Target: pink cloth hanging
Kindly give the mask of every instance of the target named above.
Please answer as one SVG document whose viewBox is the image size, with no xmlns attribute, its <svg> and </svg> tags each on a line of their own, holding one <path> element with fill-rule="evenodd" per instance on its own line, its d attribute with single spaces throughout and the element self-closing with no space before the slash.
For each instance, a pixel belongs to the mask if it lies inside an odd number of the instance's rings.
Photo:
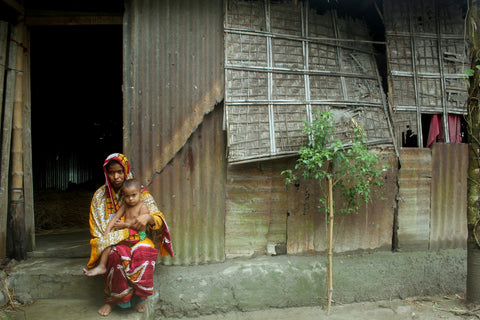
<svg viewBox="0 0 480 320">
<path fill-rule="evenodd" d="M 461 120 L 460 115 L 454 114 L 450 114 L 448 115 L 449 129 L 449 133 L 450 143 L 461 143 L 462 141 L 461 128 Z"/>
<path fill-rule="evenodd" d="M 442 115 L 433 114 L 431 119 L 430 124 L 429 132 L 427 142 L 427 147 L 431 148 L 434 142 L 444 142 L 445 140 L 442 121 Z M 461 120 L 460 115 L 452 114 L 448 114 L 449 137 L 450 143 L 462 143 L 461 128 Z"/>
<path fill-rule="evenodd" d="M 441 116 L 434 114 L 431 119 L 430 121 L 430 125 L 427 143 L 427 147 L 430 148 L 432 147 L 433 143 L 438 142 L 441 136 L 443 139 L 443 127 L 441 121 Z"/>
</svg>

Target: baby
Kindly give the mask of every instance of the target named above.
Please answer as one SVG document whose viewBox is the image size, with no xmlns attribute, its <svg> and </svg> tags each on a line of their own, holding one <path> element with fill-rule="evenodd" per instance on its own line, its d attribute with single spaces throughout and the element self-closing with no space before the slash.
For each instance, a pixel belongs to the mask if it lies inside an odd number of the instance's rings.
<svg viewBox="0 0 480 320">
<path fill-rule="evenodd" d="M 149 214 L 149 211 L 146 205 L 140 200 L 141 192 L 141 185 L 139 181 L 134 179 L 129 179 L 124 182 L 121 191 L 124 203 L 122 205 L 108 224 L 104 235 L 108 234 L 114 227 L 116 229 L 129 228 L 135 223 L 137 217 L 144 214 Z M 111 247 L 107 247 L 102 253 L 97 266 L 89 270 L 83 269 L 83 273 L 88 276 L 92 276 L 104 274 L 106 273 L 106 266 L 111 249 Z M 130 230 L 130 234 L 134 233 L 139 235 L 139 240 L 144 240 L 146 237 L 146 231 L 145 230 Z M 124 221 L 120 220 L 124 216 Z"/>
</svg>

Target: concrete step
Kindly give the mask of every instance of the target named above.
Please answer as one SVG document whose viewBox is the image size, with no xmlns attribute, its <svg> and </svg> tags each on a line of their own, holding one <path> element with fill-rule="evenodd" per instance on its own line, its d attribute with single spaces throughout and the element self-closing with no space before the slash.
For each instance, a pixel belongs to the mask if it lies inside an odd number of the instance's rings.
<svg viewBox="0 0 480 320">
<path fill-rule="evenodd" d="M 14 319 L 57 320 L 82 320 L 105 319 L 105 317 L 98 315 L 97 310 L 102 306 L 101 302 L 93 302 L 92 299 L 39 299 L 32 304 L 20 307 L 7 313 Z M 115 306 L 108 318 L 109 320 L 147 320 L 154 319 L 152 312 L 153 307 L 147 303 L 147 311 L 143 313 L 139 313 L 134 309 L 122 309 Z"/>
<path fill-rule="evenodd" d="M 34 319 L 38 320 L 47 319 L 103 319 L 97 312 L 104 302 L 103 290 L 104 286 L 103 276 L 88 277 L 83 274 L 82 269 L 86 267 L 90 252 L 89 240 L 90 236 L 89 231 L 84 229 L 60 231 L 36 235 L 36 247 L 34 252 L 29 252 L 26 260 L 16 263 L 11 263 L 7 268 L 7 285 L 17 300 L 34 303 L 23 305 L 20 309 L 9 312 L 14 319 Z M 151 296 L 147 301 L 147 312 L 139 313 L 134 309 L 122 309 L 115 306 L 108 319 L 125 319 L 140 320 L 153 319 L 153 300 Z M 0 312 L 0 318 L 4 318 Z"/>
<path fill-rule="evenodd" d="M 87 258 L 30 258 L 9 269 L 7 279 L 9 288 L 14 288 L 16 296 L 22 296 L 33 299 L 85 299 L 92 298 L 97 301 L 103 301 L 103 276 L 88 277 L 83 274 L 82 269 L 86 266 Z"/>
</svg>

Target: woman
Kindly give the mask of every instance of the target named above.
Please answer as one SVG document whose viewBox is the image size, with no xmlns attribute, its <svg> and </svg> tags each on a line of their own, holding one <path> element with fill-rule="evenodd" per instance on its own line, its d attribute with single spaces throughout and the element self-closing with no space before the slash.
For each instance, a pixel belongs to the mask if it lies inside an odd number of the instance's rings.
<svg viewBox="0 0 480 320">
<path fill-rule="evenodd" d="M 118 194 L 125 180 L 133 177 L 128 160 L 124 155 L 116 153 L 108 156 L 103 165 L 106 183 L 95 192 L 91 203 L 89 221 L 92 238 L 90 242 L 91 248 L 91 255 L 87 267 L 92 268 L 96 266 L 103 250 L 111 246 L 111 252 L 108 258 L 107 269 L 104 275 L 105 281 L 105 303 L 97 312 L 105 317 L 111 312 L 113 304 L 125 308 L 134 305 L 138 312 L 144 312 L 146 308 L 144 300 L 153 293 L 153 273 L 158 252 L 153 243 L 150 239 L 140 240 L 130 239 L 129 228 L 122 229 L 103 235 L 109 222 L 115 215 L 121 204 Z M 159 210 L 151 194 L 142 187 L 141 201 L 147 205 L 150 214 L 139 216 L 131 228 L 141 230 L 147 226 L 152 230 L 162 231 L 160 238 L 160 252 L 162 256 L 169 254 L 173 257 L 173 251 L 169 231 L 163 215 Z"/>
</svg>

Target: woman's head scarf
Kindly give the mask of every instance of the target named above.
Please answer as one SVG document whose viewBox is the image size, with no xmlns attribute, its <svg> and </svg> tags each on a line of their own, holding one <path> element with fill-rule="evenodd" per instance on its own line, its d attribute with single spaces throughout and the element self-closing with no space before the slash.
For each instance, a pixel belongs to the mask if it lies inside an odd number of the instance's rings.
<svg viewBox="0 0 480 320">
<path fill-rule="evenodd" d="M 125 180 L 133 178 L 133 174 L 130 171 L 130 165 L 128 160 L 126 156 L 122 154 L 118 153 L 113 153 L 108 156 L 104 162 L 103 169 L 106 181 L 105 184 L 106 188 L 107 208 L 107 214 L 115 213 L 120 207 L 118 199 L 111 185 L 110 181 L 108 177 L 108 166 L 110 162 L 114 161 L 120 164 L 123 168 L 125 176 L 124 178 Z"/>
</svg>

